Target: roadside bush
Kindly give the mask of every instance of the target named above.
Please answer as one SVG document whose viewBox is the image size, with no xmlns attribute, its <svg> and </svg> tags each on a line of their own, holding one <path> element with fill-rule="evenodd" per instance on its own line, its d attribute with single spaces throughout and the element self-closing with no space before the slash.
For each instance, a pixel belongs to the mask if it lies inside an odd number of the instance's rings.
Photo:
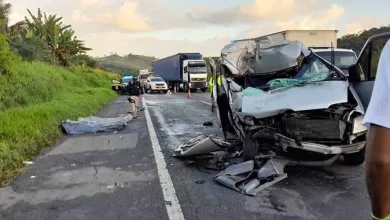
<svg viewBox="0 0 390 220">
<path fill-rule="evenodd" d="M 0 127 L 0 182 L 4 184 L 24 167 L 23 162 L 25 160 L 32 159 L 43 148 L 49 146 L 57 141 L 62 135 L 60 124 L 62 120 L 88 116 L 95 113 L 110 101 L 116 97 L 116 93 L 111 90 L 110 79 L 114 78 L 118 78 L 118 75 L 85 67 L 64 68 L 55 66 L 41 62 L 20 62 L 20 65 L 14 67 L 14 74 L 10 75 L 0 76 Z"/>
<path fill-rule="evenodd" d="M 10 40 L 10 47 L 13 52 L 24 60 L 27 61 L 41 61 L 51 63 L 53 60 L 53 58 L 48 47 L 46 42 L 43 40 L 37 37 L 26 38 L 19 36 L 15 37 L 11 37 Z"/>
<path fill-rule="evenodd" d="M 4 35 L 5 34 L 0 34 L 0 75 L 10 75 L 16 72 L 16 67 L 17 67 L 21 61 L 20 57 L 17 56 L 10 50 L 8 42 L 8 36 Z"/>
</svg>

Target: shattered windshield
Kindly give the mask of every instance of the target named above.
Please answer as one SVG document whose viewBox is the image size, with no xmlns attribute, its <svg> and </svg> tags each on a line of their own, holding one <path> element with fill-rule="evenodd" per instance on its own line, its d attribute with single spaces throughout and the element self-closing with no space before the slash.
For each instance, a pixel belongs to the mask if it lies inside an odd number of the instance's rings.
<svg viewBox="0 0 390 220">
<path fill-rule="evenodd" d="M 335 72 L 328 68 L 326 64 L 318 58 L 312 54 L 303 60 L 299 72 L 292 78 L 284 78 L 276 79 L 272 80 L 267 83 L 271 90 L 284 87 L 290 87 L 294 86 L 303 85 L 310 82 L 323 81 L 327 79 L 331 75 Z"/>
<path fill-rule="evenodd" d="M 340 68 L 347 68 L 351 65 L 356 63 L 357 59 L 354 53 L 353 52 L 339 51 L 334 51 L 334 65 Z M 331 63 L 331 51 L 324 51 L 322 52 L 316 52 L 316 54 L 320 56 L 326 60 Z"/>
<path fill-rule="evenodd" d="M 299 72 L 298 73 L 294 78 L 295 79 L 305 80 L 316 81 L 320 81 L 324 80 L 330 76 L 332 72 L 322 61 L 315 56 L 313 55 L 309 55 L 311 56 L 306 57 L 302 63 L 302 65 Z"/>
</svg>

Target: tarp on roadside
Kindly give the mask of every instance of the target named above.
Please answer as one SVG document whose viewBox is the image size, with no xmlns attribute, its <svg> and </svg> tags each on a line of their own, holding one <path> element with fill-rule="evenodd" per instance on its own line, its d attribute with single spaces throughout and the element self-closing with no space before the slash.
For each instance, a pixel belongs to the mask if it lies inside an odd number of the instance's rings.
<svg viewBox="0 0 390 220">
<path fill-rule="evenodd" d="M 76 121 L 68 120 L 62 121 L 62 127 L 65 133 L 73 135 L 76 134 L 95 133 L 100 132 L 111 131 L 115 131 L 123 129 L 127 124 L 128 122 L 132 120 L 132 115 L 126 114 L 116 118 L 101 118 L 93 116 L 87 117 L 81 117 Z"/>
</svg>

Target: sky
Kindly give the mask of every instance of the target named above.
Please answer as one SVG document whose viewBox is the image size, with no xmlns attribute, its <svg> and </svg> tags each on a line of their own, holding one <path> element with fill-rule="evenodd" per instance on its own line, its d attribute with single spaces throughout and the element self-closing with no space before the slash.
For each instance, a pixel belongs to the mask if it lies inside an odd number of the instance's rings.
<svg viewBox="0 0 390 220">
<path fill-rule="evenodd" d="M 129 53 L 156 57 L 161 58 L 180 52 L 199 52 L 206 56 L 219 56 L 221 48 L 232 40 L 245 38 L 256 37 L 288 29 L 334 29 L 339 30 L 338 37 L 351 33 L 356 33 L 364 29 L 383 26 L 390 24 L 390 17 L 387 11 L 388 0 L 280 0 L 65 0 L 8 0 L 13 6 L 11 17 L 11 23 L 23 20 L 25 15 L 29 18 L 27 8 L 36 16 L 38 8 L 47 14 L 56 14 L 62 17 L 65 24 L 71 24 L 79 39 L 84 40 L 86 45 L 94 50 L 88 53 L 92 56 L 104 56 L 113 53 L 124 55 Z"/>
</svg>

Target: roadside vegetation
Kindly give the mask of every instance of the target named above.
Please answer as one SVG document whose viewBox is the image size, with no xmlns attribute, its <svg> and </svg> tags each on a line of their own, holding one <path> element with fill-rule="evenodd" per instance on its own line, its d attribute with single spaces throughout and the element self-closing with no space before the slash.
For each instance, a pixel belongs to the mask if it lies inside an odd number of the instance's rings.
<svg viewBox="0 0 390 220">
<path fill-rule="evenodd" d="M 63 134 L 60 127 L 61 121 L 68 119 L 74 119 L 87 116 L 95 113 L 117 95 L 110 88 L 110 79 L 119 79 L 119 74 L 102 70 L 97 68 L 97 62 L 85 53 L 91 49 L 86 47 L 83 42 L 76 37 L 74 32 L 69 25 L 62 24 L 62 18 L 55 15 L 47 15 L 39 10 L 36 16 L 29 10 L 25 20 L 12 25 L 8 25 L 8 17 L 11 12 L 11 5 L 0 0 L 0 135 L 0 185 L 5 186 L 24 166 L 23 161 L 31 160 L 39 153 L 42 148 L 49 146 L 56 142 Z"/>
</svg>

